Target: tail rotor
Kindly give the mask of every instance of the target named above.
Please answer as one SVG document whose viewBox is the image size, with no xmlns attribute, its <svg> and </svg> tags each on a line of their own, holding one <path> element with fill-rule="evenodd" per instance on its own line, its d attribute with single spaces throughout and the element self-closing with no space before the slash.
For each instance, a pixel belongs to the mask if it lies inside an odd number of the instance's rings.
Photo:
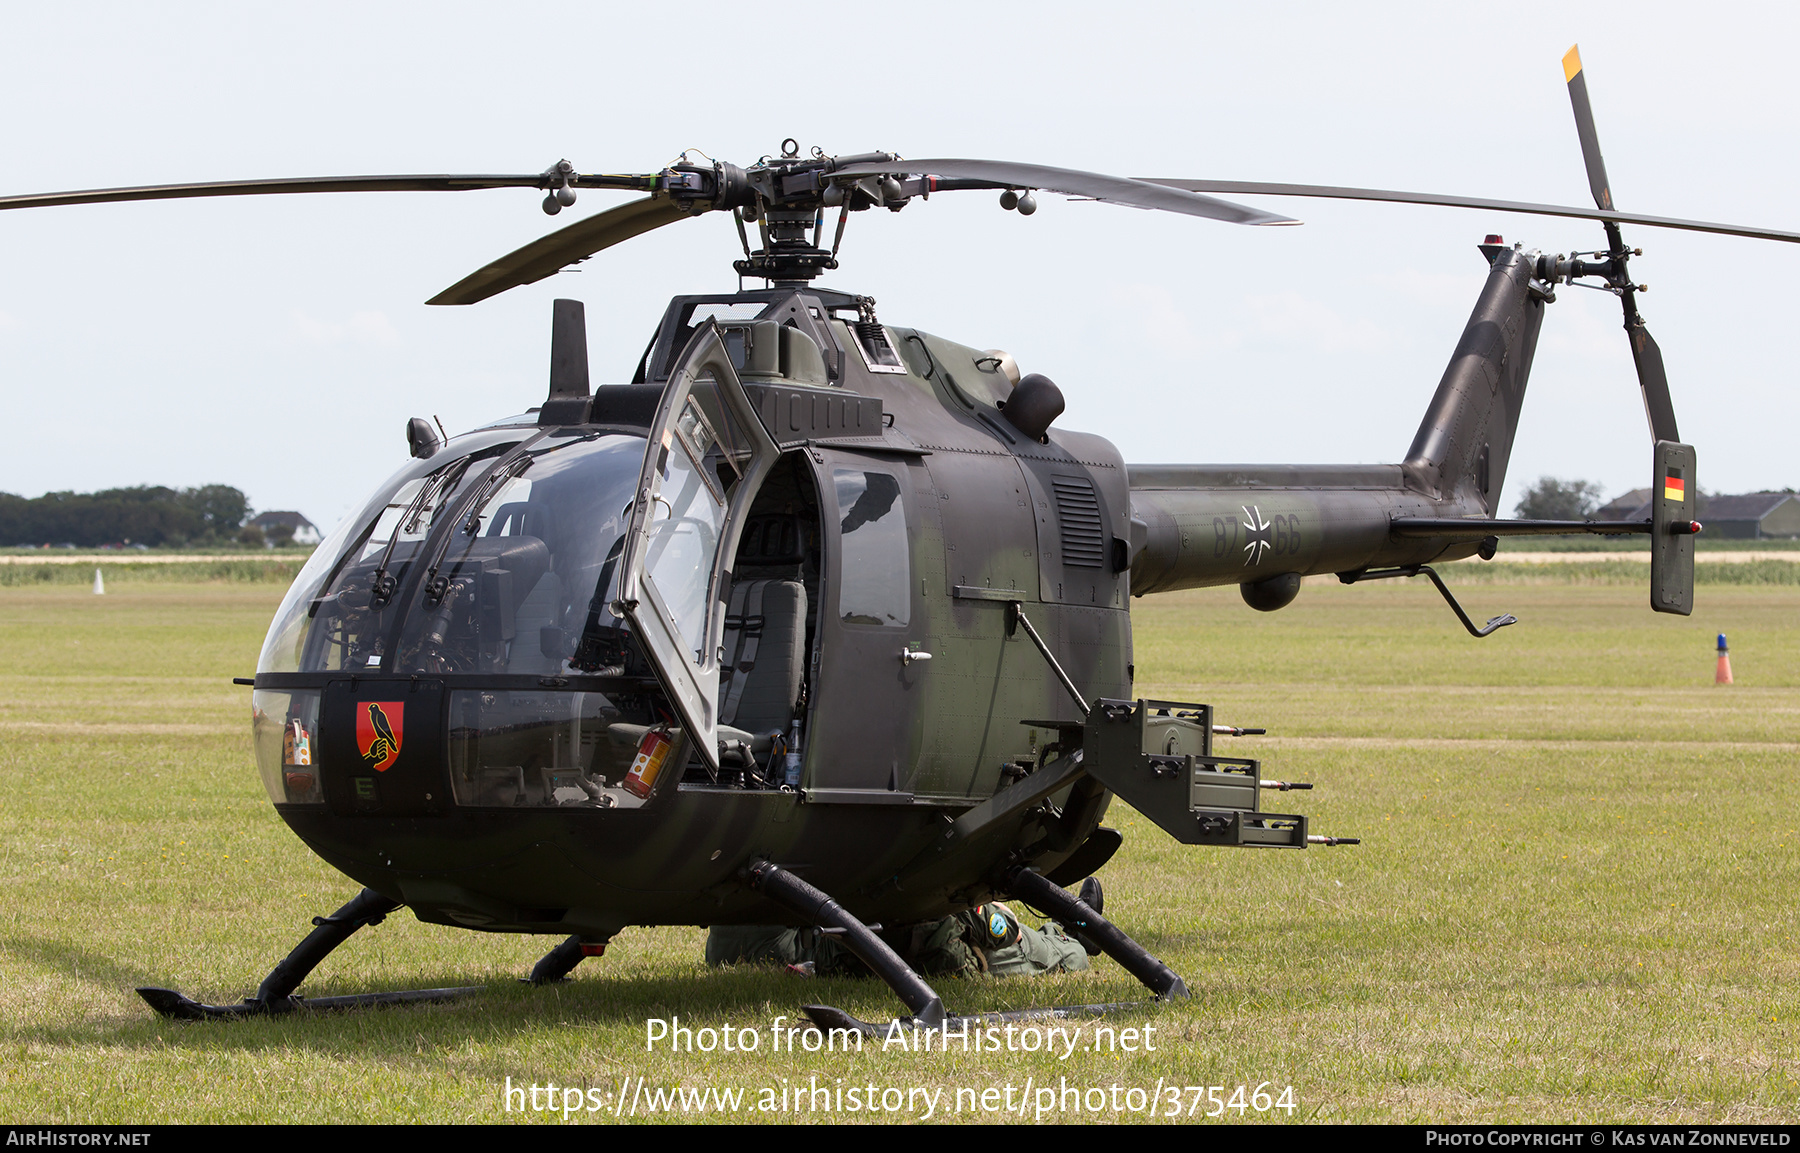
<svg viewBox="0 0 1800 1153">
<path fill-rule="evenodd" d="M 1602 221 L 1608 244 L 1604 261 L 1558 260 L 1558 270 L 1569 283 L 1579 276 L 1599 276 L 1621 300 L 1624 321 L 1654 445 L 1652 564 L 1652 608 L 1688 616 L 1692 606 L 1693 570 L 1693 535 L 1700 527 L 1693 519 L 1697 491 L 1693 482 L 1694 448 L 1681 444 L 1662 354 L 1636 307 L 1636 294 L 1648 288 L 1634 283 L 1628 271 L 1628 258 L 1642 251 L 1625 248 L 1617 221 Z M 1578 46 L 1572 46 L 1562 61 L 1592 196 L 1598 209 L 1611 212 L 1615 207 L 1599 143 Z"/>
<path fill-rule="evenodd" d="M 1653 440 L 1680 442 L 1662 356 L 1636 307 L 1636 294 L 1648 288 L 1634 283 L 1628 271 L 1628 257 L 1642 254 L 1640 250 L 1626 248 L 1616 221 L 1602 221 L 1608 243 L 1604 262 L 1570 261 L 1565 277 L 1596 275 L 1604 279 L 1609 289 L 1619 296 Z M 1564 56 L 1563 65 L 1591 191 L 1597 208 L 1611 212 L 1615 207 L 1599 143 L 1582 65 L 1576 45 Z"/>
</svg>

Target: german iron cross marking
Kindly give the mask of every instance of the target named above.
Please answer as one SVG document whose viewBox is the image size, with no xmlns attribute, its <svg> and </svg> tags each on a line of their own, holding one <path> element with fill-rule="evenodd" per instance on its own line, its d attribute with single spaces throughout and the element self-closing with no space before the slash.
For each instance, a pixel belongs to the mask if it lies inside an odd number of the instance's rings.
<svg viewBox="0 0 1800 1153">
<path fill-rule="evenodd" d="M 1242 522 L 1250 537 L 1244 547 L 1246 555 L 1245 567 L 1259 564 L 1263 557 L 1272 547 L 1272 524 L 1262 519 L 1258 506 L 1240 506 L 1247 519 Z"/>
</svg>

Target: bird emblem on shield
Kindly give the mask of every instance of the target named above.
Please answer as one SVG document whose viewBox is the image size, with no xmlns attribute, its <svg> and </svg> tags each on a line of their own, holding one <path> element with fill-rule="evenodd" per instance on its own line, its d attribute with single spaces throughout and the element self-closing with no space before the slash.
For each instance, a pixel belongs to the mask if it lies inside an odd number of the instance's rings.
<svg viewBox="0 0 1800 1153">
<path fill-rule="evenodd" d="M 365 763 L 376 772 L 386 771 L 397 759 L 403 735 L 404 702 L 370 702 L 357 718 L 357 746 Z"/>
</svg>

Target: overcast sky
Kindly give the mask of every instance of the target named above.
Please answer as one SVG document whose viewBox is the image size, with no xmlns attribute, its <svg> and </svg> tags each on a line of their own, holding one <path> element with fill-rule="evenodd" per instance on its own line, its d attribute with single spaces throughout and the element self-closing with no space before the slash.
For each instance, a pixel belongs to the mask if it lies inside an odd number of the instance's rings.
<svg viewBox="0 0 1800 1153">
<path fill-rule="evenodd" d="M 687 147 L 747 165 L 791 136 L 829 151 L 996 157 L 1114 173 L 1335 183 L 1583 205 L 1591 204 L 1559 61 L 1579 41 L 1616 203 L 1633 211 L 1800 229 L 1793 54 L 1800 14 L 1792 5 L 1564 3 L 1537 5 L 782 4 L 286 5 L 9 4 L 0 50 L 0 192 L 305 174 L 537 171 L 565 155 L 584 171 L 654 171 Z M 552 224 L 531 190 L 164 202 L 0 212 L 0 378 L 10 430 L 0 490 L 23 494 L 144 484 L 236 484 L 258 509 L 297 508 L 327 529 L 404 459 L 406 418 L 436 414 L 455 432 L 538 403 L 545 392 L 551 298 L 584 299 L 597 380 L 626 380 L 669 295 L 735 288 L 736 235 L 724 213 L 661 230 L 567 273 L 468 308 L 427 308 L 422 301 L 495 256 L 623 197 L 592 192 Z M 1001 211 L 986 192 L 853 216 L 840 270 L 820 283 L 877 297 L 883 320 L 1014 353 L 1023 368 L 1057 379 L 1070 403 L 1061 425 L 1104 433 L 1133 461 L 1394 461 L 1403 455 L 1486 273 L 1475 245 L 1487 231 L 1554 252 L 1603 244 L 1597 224 L 1458 210 L 1289 200 L 1251 201 L 1306 220 L 1304 228 L 1257 229 L 1047 197 L 1033 218 Z M 1683 436 L 1697 446 L 1700 482 L 1714 492 L 1800 485 L 1800 399 L 1789 329 L 1800 276 L 1800 246 L 1631 227 L 1644 313 L 1665 354 Z M 1598 481 L 1610 495 L 1649 483 L 1649 438 L 1615 299 L 1565 288 L 1548 316 L 1502 505 L 1542 473 Z"/>
</svg>

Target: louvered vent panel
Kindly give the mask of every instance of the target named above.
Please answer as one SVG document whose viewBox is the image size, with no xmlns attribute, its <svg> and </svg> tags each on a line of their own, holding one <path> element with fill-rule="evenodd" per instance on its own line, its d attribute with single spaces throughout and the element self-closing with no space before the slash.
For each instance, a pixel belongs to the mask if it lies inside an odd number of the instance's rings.
<svg viewBox="0 0 1800 1153">
<path fill-rule="evenodd" d="M 1105 540 L 1099 504 L 1091 482 L 1085 477 L 1054 476 L 1052 482 L 1059 515 L 1063 561 L 1068 566 L 1099 569 L 1105 566 Z"/>
</svg>

